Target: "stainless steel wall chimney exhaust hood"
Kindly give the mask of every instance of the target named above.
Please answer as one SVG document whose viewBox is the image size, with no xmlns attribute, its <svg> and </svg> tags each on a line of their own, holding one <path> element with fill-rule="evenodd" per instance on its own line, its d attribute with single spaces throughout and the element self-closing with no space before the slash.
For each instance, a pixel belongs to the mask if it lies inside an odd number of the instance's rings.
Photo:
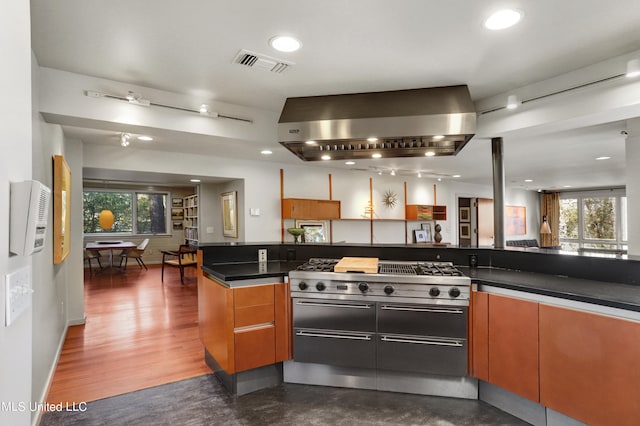
<svg viewBox="0 0 640 426">
<path fill-rule="evenodd" d="M 329 159 L 370 159 L 374 153 L 385 157 L 406 157 L 454 155 L 473 137 L 476 127 L 476 114 L 467 85 L 405 90 L 337 95 L 287 98 L 278 123 L 279 142 L 301 159 L 307 161 Z"/>
</svg>

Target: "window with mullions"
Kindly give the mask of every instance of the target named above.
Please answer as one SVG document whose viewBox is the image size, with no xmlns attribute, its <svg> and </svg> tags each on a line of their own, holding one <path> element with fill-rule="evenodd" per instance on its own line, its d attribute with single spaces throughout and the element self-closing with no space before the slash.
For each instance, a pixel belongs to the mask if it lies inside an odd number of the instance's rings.
<svg viewBox="0 0 640 426">
<path fill-rule="evenodd" d="M 627 214 L 626 210 L 627 200 L 623 190 L 615 190 L 613 191 L 606 191 L 575 193 L 567 193 L 562 195 L 560 201 L 560 240 L 562 248 L 569 251 L 602 252 L 627 250 Z"/>
<path fill-rule="evenodd" d="M 83 194 L 83 229 L 85 234 L 168 234 L 168 213 L 167 202 L 169 198 L 169 193 L 124 191 L 86 190 Z M 112 229 L 104 230 L 99 225 L 99 215 L 102 210 L 111 210 L 114 215 L 114 223 Z"/>
</svg>

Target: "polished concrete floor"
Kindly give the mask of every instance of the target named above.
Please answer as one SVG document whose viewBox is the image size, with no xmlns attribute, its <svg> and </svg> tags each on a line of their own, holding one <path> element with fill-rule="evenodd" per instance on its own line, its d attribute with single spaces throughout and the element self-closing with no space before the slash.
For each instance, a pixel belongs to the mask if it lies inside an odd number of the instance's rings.
<svg viewBox="0 0 640 426">
<path fill-rule="evenodd" d="M 526 423 L 483 402 L 448 398 L 326 387 L 287 384 L 238 397 L 230 396 L 222 387 L 214 376 L 211 374 L 87 403 L 84 411 L 47 412 L 43 416 L 40 425 L 289 425 L 433 425 L 444 426 L 483 425 L 526 425 Z"/>
</svg>

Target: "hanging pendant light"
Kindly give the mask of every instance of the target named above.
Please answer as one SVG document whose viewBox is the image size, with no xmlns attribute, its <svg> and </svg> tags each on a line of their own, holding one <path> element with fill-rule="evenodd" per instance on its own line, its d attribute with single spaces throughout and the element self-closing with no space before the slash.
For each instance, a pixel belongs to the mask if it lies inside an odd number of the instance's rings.
<svg viewBox="0 0 640 426">
<path fill-rule="evenodd" d="M 106 231 L 106 230 L 110 230 L 113 226 L 114 222 L 114 215 L 112 211 L 110 210 L 102 210 L 99 215 L 99 223 L 101 228 Z"/>
<path fill-rule="evenodd" d="M 543 215 L 542 219 L 542 223 L 540 229 L 540 234 L 550 234 L 552 233 L 549 225 L 548 220 L 546 215 Z"/>
</svg>

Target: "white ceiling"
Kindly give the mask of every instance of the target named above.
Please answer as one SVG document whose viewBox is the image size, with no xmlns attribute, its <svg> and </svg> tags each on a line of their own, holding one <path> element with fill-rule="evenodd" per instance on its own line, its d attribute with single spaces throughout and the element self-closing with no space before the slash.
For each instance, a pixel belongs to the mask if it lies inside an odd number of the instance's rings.
<svg viewBox="0 0 640 426">
<path fill-rule="evenodd" d="M 513 1 L 505 0 L 404 0 L 393 2 L 387 0 L 311 1 L 298 0 L 240 1 L 191 0 L 185 3 L 168 0 L 108 1 L 32 0 L 32 45 L 39 65 L 212 100 L 266 109 L 279 112 L 286 97 L 405 89 L 467 83 L 475 101 L 639 49 L 640 1 L 564 0 Z M 506 185 L 535 188 L 598 187 L 624 184 L 624 139 L 619 135 L 625 124 L 621 122 L 548 136 L 505 141 Z M 426 159 L 391 159 L 386 162 L 359 162 L 358 168 L 376 167 L 423 172 L 435 176 L 462 175 L 461 180 L 480 183 L 491 183 L 490 142 L 474 138 L 457 157 Z M 296 63 L 291 69 L 280 75 L 231 64 L 240 48 Z M 517 7 L 526 14 L 519 25 L 501 32 L 490 32 L 482 28 L 482 20 L 501 6 Z M 138 146 L 144 149 L 203 153 L 203 144 L 187 134 L 177 146 L 174 135 L 151 131 L 156 141 Z M 64 132 L 88 143 L 113 144 L 114 132 L 67 127 Z M 268 45 L 269 38 L 277 34 L 294 35 L 304 43 L 301 51 L 286 54 L 273 51 Z M 299 160 L 273 142 L 274 155 L 264 161 L 299 164 Z M 256 160 L 255 149 L 228 149 L 225 155 Z M 340 163 L 313 163 L 317 167 L 345 167 Z M 611 160 L 594 162 L 595 156 L 610 155 Z"/>
</svg>

